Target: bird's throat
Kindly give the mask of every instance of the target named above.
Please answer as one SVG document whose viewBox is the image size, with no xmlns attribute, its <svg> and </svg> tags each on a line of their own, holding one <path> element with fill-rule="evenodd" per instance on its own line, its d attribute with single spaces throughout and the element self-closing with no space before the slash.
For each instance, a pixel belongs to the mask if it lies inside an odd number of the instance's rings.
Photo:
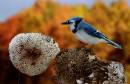
<svg viewBox="0 0 130 84">
<path fill-rule="evenodd" d="M 75 29 L 75 26 L 72 24 L 71 23 L 70 28 L 72 31 Z"/>
</svg>

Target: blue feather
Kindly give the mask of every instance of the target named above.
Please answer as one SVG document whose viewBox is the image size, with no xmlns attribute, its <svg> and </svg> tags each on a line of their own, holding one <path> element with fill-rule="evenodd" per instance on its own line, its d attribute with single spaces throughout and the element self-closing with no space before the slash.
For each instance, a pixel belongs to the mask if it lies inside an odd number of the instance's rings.
<svg viewBox="0 0 130 84">
<path fill-rule="evenodd" d="M 99 32 L 91 25 L 87 23 L 85 23 L 81 22 L 84 24 L 79 24 L 81 28 L 83 28 L 86 32 L 87 33 L 92 36 L 103 39 L 108 38 L 106 36 Z"/>
</svg>

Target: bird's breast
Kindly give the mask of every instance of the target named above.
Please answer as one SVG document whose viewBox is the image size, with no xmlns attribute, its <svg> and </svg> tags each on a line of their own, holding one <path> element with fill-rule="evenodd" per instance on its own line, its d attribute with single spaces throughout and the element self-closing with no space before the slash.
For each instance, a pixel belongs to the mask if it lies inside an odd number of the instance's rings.
<svg viewBox="0 0 130 84">
<path fill-rule="evenodd" d="M 100 42 L 103 42 L 103 40 L 99 38 L 89 35 L 88 33 L 83 30 L 78 30 L 75 34 L 77 38 L 81 41 L 85 43 L 92 44 L 96 44 Z"/>
</svg>

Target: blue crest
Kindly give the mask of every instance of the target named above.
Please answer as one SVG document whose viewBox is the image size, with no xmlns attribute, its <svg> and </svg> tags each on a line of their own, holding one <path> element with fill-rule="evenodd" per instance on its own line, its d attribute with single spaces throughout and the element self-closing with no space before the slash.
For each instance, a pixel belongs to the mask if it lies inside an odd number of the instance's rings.
<svg viewBox="0 0 130 84">
<path fill-rule="evenodd" d="M 84 19 L 81 17 L 74 17 L 69 20 L 80 21 Z"/>
</svg>

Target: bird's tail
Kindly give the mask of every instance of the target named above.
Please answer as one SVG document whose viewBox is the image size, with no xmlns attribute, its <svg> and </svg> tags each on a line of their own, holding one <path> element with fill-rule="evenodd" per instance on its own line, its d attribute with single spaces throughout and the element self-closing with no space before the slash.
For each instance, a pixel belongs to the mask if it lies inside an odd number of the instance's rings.
<svg viewBox="0 0 130 84">
<path fill-rule="evenodd" d="M 122 47 L 118 44 L 106 38 L 107 39 L 105 39 L 107 43 L 115 48 L 122 49 Z"/>
</svg>

